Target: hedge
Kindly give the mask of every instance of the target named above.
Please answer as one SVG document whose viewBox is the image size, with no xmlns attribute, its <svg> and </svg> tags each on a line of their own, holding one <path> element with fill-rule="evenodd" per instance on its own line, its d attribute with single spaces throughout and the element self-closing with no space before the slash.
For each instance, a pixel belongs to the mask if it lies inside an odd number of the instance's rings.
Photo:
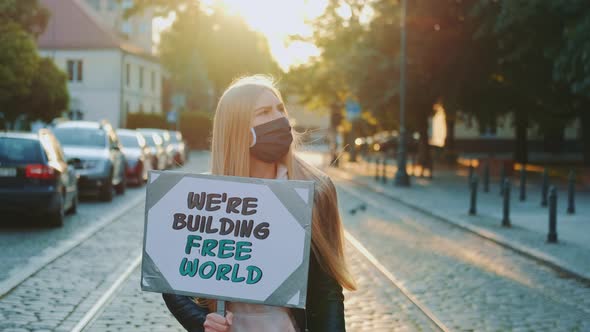
<svg viewBox="0 0 590 332">
<path fill-rule="evenodd" d="M 185 140 L 191 149 L 210 149 L 210 137 L 212 129 L 212 115 L 205 112 L 188 111 L 180 113 L 180 130 Z M 144 113 L 141 112 L 137 113 L 129 113 L 127 116 L 127 128 L 131 129 L 140 128 L 154 128 L 175 130 L 175 125 L 167 123 L 165 114 Z"/>
</svg>

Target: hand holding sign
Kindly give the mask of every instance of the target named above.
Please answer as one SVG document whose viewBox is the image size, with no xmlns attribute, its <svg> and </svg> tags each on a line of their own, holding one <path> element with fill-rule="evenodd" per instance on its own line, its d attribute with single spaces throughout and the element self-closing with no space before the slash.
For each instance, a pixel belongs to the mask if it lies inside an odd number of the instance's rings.
<svg viewBox="0 0 590 332">
<path fill-rule="evenodd" d="M 205 332 L 225 332 L 230 330 L 232 324 L 233 316 L 232 312 L 227 312 L 227 315 L 225 317 L 220 315 L 216 313 L 211 313 L 207 315 L 206 320 L 204 324 Z"/>
<path fill-rule="evenodd" d="M 251 178 L 224 177 L 152 171 L 147 189 L 143 264 L 142 269 L 142 290 L 190 295 L 215 299 L 295 307 L 305 307 L 313 198 L 313 183 L 306 181 L 271 180 Z"/>
</svg>

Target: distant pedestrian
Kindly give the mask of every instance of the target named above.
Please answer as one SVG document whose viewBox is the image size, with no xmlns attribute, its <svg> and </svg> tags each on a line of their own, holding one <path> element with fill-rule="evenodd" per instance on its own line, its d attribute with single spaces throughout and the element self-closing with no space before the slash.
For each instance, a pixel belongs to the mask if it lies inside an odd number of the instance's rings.
<svg viewBox="0 0 590 332">
<path fill-rule="evenodd" d="M 312 250 L 310 260 L 306 310 L 233 302 L 227 302 L 228 313 L 225 317 L 216 313 L 216 300 L 169 294 L 162 294 L 167 306 L 180 323 L 189 331 L 220 332 L 224 331 L 247 332 L 274 332 L 299 331 L 326 332 L 345 331 L 343 287 L 354 291 L 355 284 L 346 266 L 344 255 L 342 226 L 338 210 L 335 187 L 328 176 L 294 155 L 293 150 L 293 134 L 287 118 L 287 112 L 279 92 L 269 78 L 257 75 L 243 78 L 236 81 L 224 92 L 217 107 L 214 121 L 212 143 L 212 174 L 219 175 L 266 178 L 310 180 L 315 182 L 314 208 L 312 215 Z"/>
</svg>

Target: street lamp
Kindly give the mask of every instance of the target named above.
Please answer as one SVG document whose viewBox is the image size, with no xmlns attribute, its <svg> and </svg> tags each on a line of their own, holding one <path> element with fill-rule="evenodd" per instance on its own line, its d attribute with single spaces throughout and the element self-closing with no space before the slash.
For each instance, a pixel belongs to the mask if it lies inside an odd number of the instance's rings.
<svg viewBox="0 0 590 332">
<path fill-rule="evenodd" d="M 406 139 L 405 116 L 405 106 L 406 74 L 406 22 L 407 0 L 402 0 L 400 5 L 402 5 L 400 18 L 401 30 L 401 44 L 400 67 L 400 112 L 399 135 L 398 142 L 397 171 L 395 175 L 394 181 L 394 185 L 406 187 L 410 185 L 409 177 L 406 170 Z"/>
</svg>

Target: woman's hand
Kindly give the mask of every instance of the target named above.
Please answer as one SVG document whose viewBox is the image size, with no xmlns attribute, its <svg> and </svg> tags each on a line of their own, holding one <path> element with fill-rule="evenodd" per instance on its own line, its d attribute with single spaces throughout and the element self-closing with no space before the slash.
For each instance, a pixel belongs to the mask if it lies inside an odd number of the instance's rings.
<svg viewBox="0 0 590 332">
<path fill-rule="evenodd" d="M 228 311 L 225 317 L 222 316 L 216 313 L 209 313 L 206 317 L 204 324 L 205 332 L 226 332 L 230 331 L 230 326 L 231 328 L 233 318 L 233 314 Z"/>
</svg>

